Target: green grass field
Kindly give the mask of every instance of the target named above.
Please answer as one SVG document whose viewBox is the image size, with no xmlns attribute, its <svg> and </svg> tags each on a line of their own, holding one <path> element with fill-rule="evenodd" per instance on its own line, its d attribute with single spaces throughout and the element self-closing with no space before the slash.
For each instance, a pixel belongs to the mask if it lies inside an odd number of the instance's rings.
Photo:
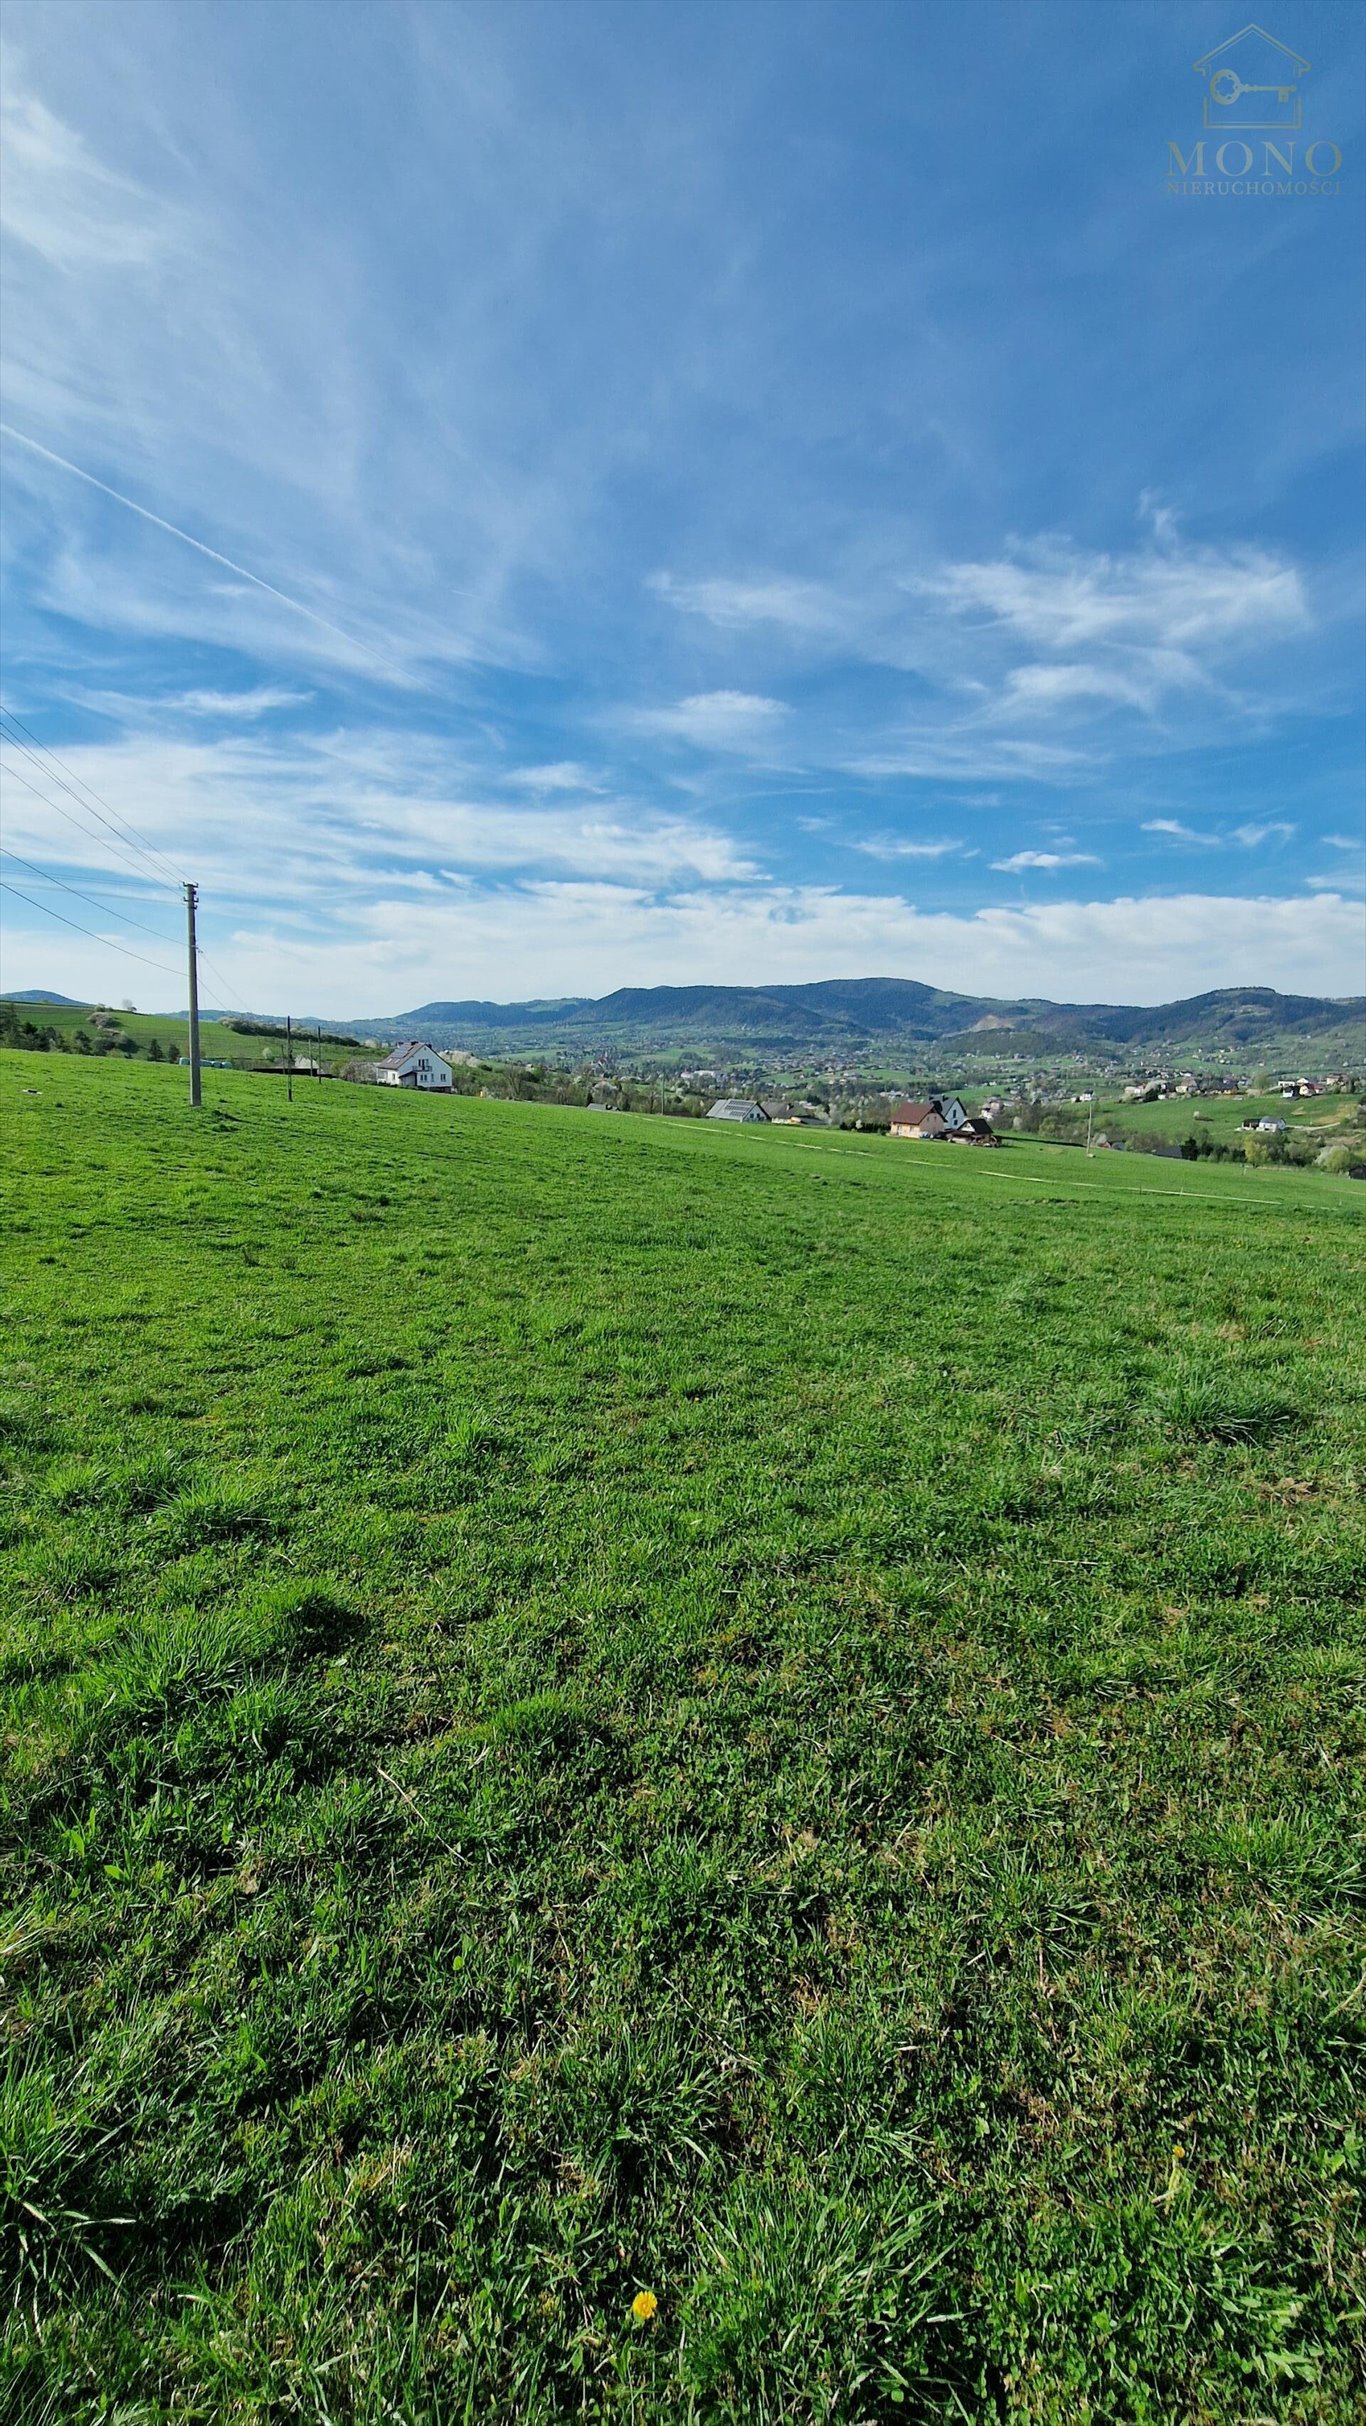
<svg viewBox="0 0 1366 2426">
<path fill-rule="evenodd" d="M 1173 1098 L 1149 1103 L 1127 1103 L 1109 1097 L 1097 1110 L 1097 1125 L 1117 1126 L 1124 1133 L 1148 1130 L 1177 1140 L 1203 1132 L 1225 1143 L 1234 1141 L 1247 1120 L 1263 1117 L 1284 1118 L 1290 1135 L 1322 1131 L 1327 1141 L 1344 1134 L 1358 1136 L 1366 1099 L 1349 1093 L 1333 1093 L 1311 1098 L 1284 1100 L 1277 1090 L 1263 1095 L 1196 1099 Z M 1366 1155 L 1366 1138 L 1361 1138 L 1364 1159 Z"/>
<path fill-rule="evenodd" d="M 243 1070 L 283 1064 L 286 1048 L 284 1037 L 243 1034 L 221 1022 L 205 1020 L 201 1027 L 201 1050 L 206 1059 L 226 1061 Z M 130 1039 L 144 1059 L 154 1039 L 163 1057 L 188 1056 L 188 1018 L 183 1014 L 126 1012 L 113 1007 L 104 1016 L 114 1023 L 113 1034 Z M 73 1045 L 80 1032 L 92 1039 L 99 1033 L 89 1007 L 17 1003 L 12 1006 L 16 1017 L 40 1029 L 51 1029 Z M 295 1031 L 292 1049 L 297 1057 L 317 1057 L 329 1071 L 348 1062 L 379 1058 L 384 1048 L 366 1048 L 361 1043 L 340 1045 L 332 1041 L 324 1028 L 321 1045 L 315 1042 L 313 1030 L 304 1027 Z"/>
<path fill-rule="evenodd" d="M 283 1090 L 213 1072 L 195 1117 L 179 1071 L 4 1054 L 0 1082 L 9 1186 L 4 1422 L 3 2416 L 15 2426 L 203 2421 L 727 2420 L 1343 2421 L 1361 2417 L 1366 1545 L 1366 1191 L 1333 1177 L 1010 1146 L 999 1154 L 328 1087 Z"/>
</svg>

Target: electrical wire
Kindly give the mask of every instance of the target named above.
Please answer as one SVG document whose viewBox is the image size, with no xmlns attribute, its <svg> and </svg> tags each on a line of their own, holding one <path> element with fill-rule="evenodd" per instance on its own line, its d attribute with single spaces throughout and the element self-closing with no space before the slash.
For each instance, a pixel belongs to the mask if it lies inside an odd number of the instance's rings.
<svg viewBox="0 0 1366 2426">
<path fill-rule="evenodd" d="M 47 870 L 29 861 L 6 845 L 0 845 L 0 855 L 13 860 L 42 880 L 133 927 L 159 941 L 169 944 L 173 940 L 160 931 L 146 927 L 144 923 L 119 910 L 108 911 L 108 905 L 78 888 L 73 887 Z"/>
<path fill-rule="evenodd" d="M 48 745 L 37 741 L 37 749 L 45 755 L 41 759 L 29 744 L 37 740 L 11 711 L 0 709 L 0 719 L 28 736 L 28 740 L 16 739 L 10 733 L 3 734 L 13 748 L 17 748 L 51 780 L 56 782 L 123 842 L 137 850 L 153 864 L 159 862 L 177 885 L 184 881 L 173 863 L 144 837 L 82 778 L 74 774 Z M 61 771 L 54 774 L 43 759 L 51 759 L 55 768 Z"/>
<path fill-rule="evenodd" d="M 15 767 L 5 767 L 3 772 L 21 784 L 80 831 L 99 843 L 103 839 L 23 774 Z M 7 846 L 0 846 L 9 857 L 77 898 L 103 910 L 107 905 L 36 866 Z M 249 1015 L 249 1008 L 201 948 L 198 955 L 201 964 L 213 977 L 216 984 L 236 1008 Z M 147 878 L 132 857 L 124 856 L 123 862 L 139 882 L 163 885 L 161 877 Z M 157 930 L 147 928 L 141 921 L 131 918 L 127 913 L 113 912 L 116 917 L 161 941 L 169 940 Z"/>
<path fill-rule="evenodd" d="M 163 963 L 152 961 L 145 956 L 110 940 L 68 918 L 14 886 L 6 879 L 0 878 L 0 889 L 8 892 L 37 910 L 93 940 L 104 948 L 113 949 L 134 960 L 174 977 L 180 975 L 179 971 Z"/>
<path fill-rule="evenodd" d="M 202 948 L 198 946 L 198 957 L 201 965 L 215 980 L 218 986 L 232 998 L 233 1006 L 250 1017 L 249 1007 L 229 984 Z"/>
<path fill-rule="evenodd" d="M 149 877 L 131 854 L 116 843 L 111 845 L 92 828 L 35 784 L 15 766 L 3 766 L 4 774 L 22 785 L 102 848 L 116 850 L 122 862 L 141 883 L 155 886 L 159 889 L 168 889 L 159 873 Z"/>
</svg>

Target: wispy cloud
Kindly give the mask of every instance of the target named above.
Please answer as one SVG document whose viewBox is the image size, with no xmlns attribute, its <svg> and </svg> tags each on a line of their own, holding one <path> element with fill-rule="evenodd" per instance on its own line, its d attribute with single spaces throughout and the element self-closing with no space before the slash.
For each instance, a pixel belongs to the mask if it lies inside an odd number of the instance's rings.
<svg viewBox="0 0 1366 2426">
<path fill-rule="evenodd" d="M 1190 844 L 1219 847 L 1221 842 L 1220 836 L 1192 828 L 1178 820 L 1167 818 L 1157 818 L 1144 821 L 1141 830 L 1146 833 L 1159 834 Z"/>
<path fill-rule="evenodd" d="M 1154 548 L 1125 555 L 1083 550 L 1065 539 L 1042 539 L 996 560 L 950 564 L 907 581 L 912 592 L 941 601 L 952 612 L 1002 627 L 1031 645 L 1067 653 L 1099 643 L 1121 644 L 1154 653 L 1174 670 L 1192 662 L 1182 652 L 1199 651 L 1305 624 L 1309 610 L 1298 570 L 1265 548 L 1249 545 Z"/>
<path fill-rule="evenodd" d="M 1277 839 L 1288 842 L 1294 835 L 1296 830 L 1295 824 L 1282 820 L 1271 820 L 1263 822 L 1249 821 L 1232 828 L 1232 839 L 1248 849 L 1255 849 L 1268 840 Z"/>
<path fill-rule="evenodd" d="M 701 748 L 750 751 L 756 744 L 766 744 L 787 712 L 784 703 L 774 698 L 726 689 L 689 696 L 671 707 L 637 711 L 632 720 L 641 731 L 677 737 Z"/>
<path fill-rule="evenodd" d="M 1008 857 L 991 861 L 992 869 L 1014 874 L 1030 869 L 1053 870 L 1068 867 L 1103 864 L 1094 854 L 1077 851 L 1046 851 L 1022 849 Z"/>
<path fill-rule="evenodd" d="M 869 967 L 988 994 L 1157 1003 L 1187 994 L 1195 971 L 1212 986 L 1256 982 L 1301 992 L 1350 992 L 1359 982 L 1361 902 L 1326 892 L 1287 899 L 1195 894 L 1061 901 L 951 913 L 922 910 L 896 895 L 860 895 L 834 888 L 760 885 L 685 887 L 662 894 L 606 879 L 575 878 L 373 889 L 325 936 L 265 907 L 240 917 L 209 952 L 228 965 L 237 991 L 260 1009 L 306 1004 L 336 1017 L 392 1014 L 422 1000 L 457 992 L 509 998 L 597 991 L 605 965 L 620 984 L 652 984 L 667 976 L 729 983 L 741 969 L 755 982 L 842 975 Z M 35 922 L 11 943 L 12 984 L 47 983 L 79 995 L 96 975 L 116 997 L 127 989 L 127 963 L 101 967 L 96 950 Z M 164 1000 L 174 989 L 151 978 L 149 1000 Z"/>
<path fill-rule="evenodd" d="M 174 214 L 131 180 L 106 168 L 77 130 L 56 117 L 24 81 L 17 56 L 7 51 L 0 109 L 6 167 L 0 194 L 0 226 L 57 271 L 73 275 L 97 267 L 105 271 L 154 265 L 174 237 Z"/>
<path fill-rule="evenodd" d="M 162 704 L 193 717 L 249 721 L 271 713 L 307 704 L 309 694 L 276 686 L 262 685 L 251 689 L 232 691 L 206 689 L 190 690 L 171 697 Z"/>
<path fill-rule="evenodd" d="M 914 840 L 891 836 L 879 836 L 855 841 L 851 847 L 867 855 L 880 860 L 916 859 L 935 860 L 964 851 L 964 845 L 958 840 Z"/>
<path fill-rule="evenodd" d="M 1248 821 L 1220 832 L 1194 829 L 1176 819 L 1157 818 L 1143 821 L 1141 831 L 1161 835 L 1184 844 L 1218 849 L 1237 845 L 1245 849 L 1256 849 L 1269 840 L 1289 841 L 1297 830 L 1293 823 L 1283 820 Z"/>
<path fill-rule="evenodd" d="M 208 742 L 134 737 L 112 746 L 67 746 L 64 761 L 104 801 L 180 864 L 192 833 L 194 869 L 208 902 L 245 902 L 261 889 L 256 867 L 269 866 L 268 897 L 297 911 L 332 916 L 384 890 L 433 883 L 455 870 L 476 873 L 546 870 L 656 885 L 694 878 L 719 884 L 757 875 L 756 863 L 728 835 L 699 820 L 661 814 L 628 799 L 521 805 L 474 790 L 465 767 L 429 735 L 350 728 L 272 743 L 242 735 Z M 55 830 L 37 797 L 20 788 L 7 794 L 6 827 L 15 847 L 58 866 L 89 868 L 92 856 L 74 828 Z"/>
<path fill-rule="evenodd" d="M 510 770 L 504 779 L 507 784 L 537 793 L 591 793 L 602 789 L 601 783 L 576 761 L 560 761 L 546 764 L 525 766 Z"/>
<path fill-rule="evenodd" d="M 799 637 L 818 640 L 837 638 L 846 627 L 849 613 L 832 590 L 817 583 L 777 575 L 740 578 L 715 577 L 690 580 L 677 578 L 665 571 L 651 575 L 648 586 L 665 602 L 728 632 L 770 624 Z"/>
</svg>

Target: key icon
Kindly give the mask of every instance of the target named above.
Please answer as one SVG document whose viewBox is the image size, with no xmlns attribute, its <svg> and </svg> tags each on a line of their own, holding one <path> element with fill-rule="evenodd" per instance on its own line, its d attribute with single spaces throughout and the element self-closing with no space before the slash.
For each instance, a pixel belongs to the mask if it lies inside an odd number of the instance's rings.
<svg viewBox="0 0 1366 2426">
<path fill-rule="evenodd" d="M 1212 99 L 1225 106 L 1230 106 L 1245 93 L 1273 93 L 1279 102 L 1287 102 L 1291 97 L 1293 88 L 1285 85 L 1253 84 L 1244 83 L 1232 68 L 1227 67 L 1216 72 L 1210 79 L 1209 90 Z"/>
</svg>

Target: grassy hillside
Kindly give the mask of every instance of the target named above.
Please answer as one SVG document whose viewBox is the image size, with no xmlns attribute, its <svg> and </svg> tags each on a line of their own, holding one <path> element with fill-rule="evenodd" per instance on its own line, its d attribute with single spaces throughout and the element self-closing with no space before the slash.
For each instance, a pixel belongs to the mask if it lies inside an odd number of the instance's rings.
<svg viewBox="0 0 1366 2426">
<path fill-rule="evenodd" d="M 216 1073 L 196 1118 L 175 1071 L 0 1055 L 9 1191 L 3 1546 L 3 2414 L 18 2421 L 511 2420 L 1335 2420 L 1360 2414 L 1366 1381 L 1360 1361 L 1366 1191 L 1327 1175 L 1101 1158 L 1014 1142 L 996 1156 L 827 1133 L 739 1130 L 336 1087 L 283 1091 Z"/>
<path fill-rule="evenodd" d="M 1096 1125 L 1118 1125 L 1125 1133 L 1147 1130 L 1178 1140 L 1206 1128 L 1212 1137 L 1231 1142 L 1249 1119 L 1269 1117 L 1286 1119 L 1288 1134 L 1323 1134 L 1326 1141 L 1341 1136 L 1360 1142 L 1366 1160 L 1366 1136 L 1360 1135 L 1366 1115 L 1366 1098 L 1349 1093 L 1329 1093 L 1316 1097 L 1285 1100 L 1275 1090 L 1266 1094 L 1195 1099 L 1170 1098 L 1149 1103 L 1127 1103 L 1112 1097 L 1097 1107 Z"/>
<path fill-rule="evenodd" d="M 128 1012 L 112 1009 L 97 1014 L 91 1006 L 13 1004 L 15 1016 L 39 1030 L 50 1031 L 77 1051 L 84 1036 L 88 1047 L 101 1037 L 112 1037 L 118 1052 L 122 1038 L 135 1050 L 127 1058 L 146 1058 L 154 1042 L 160 1058 L 188 1056 L 188 1021 L 185 1015 Z M 201 1023 L 201 1053 L 205 1061 L 223 1061 L 240 1070 L 283 1065 L 287 1044 L 283 1034 L 245 1034 L 217 1019 Z M 323 1028 L 320 1044 L 311 1029 L 296 1029 L 293 1040 L 294 1056 L 320 1059 L 325 1069 L 341 1068 L 346 1062 L 380 1058 L 384 1046 L 369 1047 L 349 1035 L 342 1037 Z"/>
</svg>

